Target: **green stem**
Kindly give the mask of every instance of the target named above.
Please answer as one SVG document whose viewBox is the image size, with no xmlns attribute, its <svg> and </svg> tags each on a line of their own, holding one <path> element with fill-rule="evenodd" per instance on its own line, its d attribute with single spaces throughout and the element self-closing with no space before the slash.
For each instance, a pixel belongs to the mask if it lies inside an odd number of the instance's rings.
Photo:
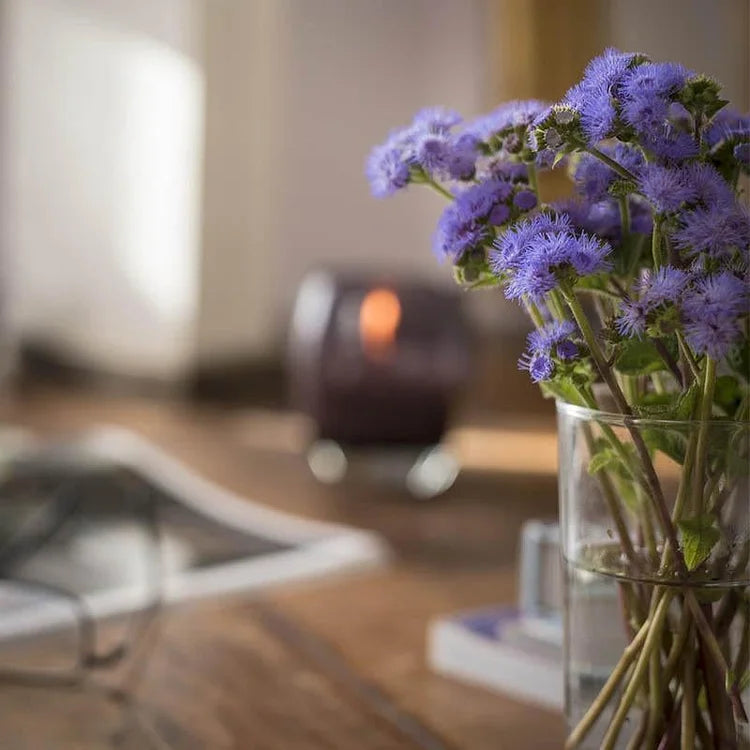
<svg viewBox="0 0 750 750">
<path fill-rule="evenodd" d="M 660 224 L 658 220 L 654 219 L 653 225 L 651 246 L 654 269 L 660 268 L 663 264 L 663 260 L 661 242 Z"/>
<path fill-rule="evenodd" d="M 691 643 L 684 658 L 684 666 L 682 683 L 683 691 L 681 723 L 681 750 L 694 750 L 695 746 L 696 712 L 697 697 L 696 682 L 696 654 L 691 639 Z M 692 626 L 688 629 L 692 631 Z"/>
<path fill-rule="evenodd" d="M 672 596 L 672 592 L 666 592 L 656 607 L 652 620 L 647 621 L 648 633 L 644 644 L 629 682 L 602 742 L 601 750 L 614 750 L 625 720 L 636 697 L 642 686 L 650 661 L 651 654 L 660 642 L 662 635 L 662 630 Z"/>
<path fill-rule="evenodd" d="M 649 719 L 647 729 L 645 747 L 650 748 L 656 745 L 658 733 L 663 724 L 664 710 L 664 698 L 661 674 L 661 661 L 660 648 L 654 648 L 649 659 Z"/>
<path fill-rule="evenodd" d="M 452 194 L 441 185 L 432 178 L 425 176 L 424 180 L 424 184 L 428 185 L 444 197 L 451 201 L 455 199 L 455 196 Z"/>
<path fill-rule="evenodd" d="M 675 675 L 680 664 L 684 657 L 684 649 L 688 639 L 691 629 L 691 619 L 689 615 L 689 609 L 687 604 L 683 602 L 680 619 L 679 620 L 680 624 L 679 629 L 674 639 L 663 670 L 665 684 L 668 684 Z"/>
<path fill-rule="evenodd" d="M 700 381 L 701 376 L 700 369 L 696 361 L 681 332 L 677 331 L 676 334 L 677 339 L 680 350 L 688 365 L 696 381 Z"/>
<path fill-rule="evenodd" d="M 627 420 L 625 420 L 645 473 L 645 486 L 656 506 L 657 515 L 664 535 L 673 549 L 680 574 L 686 577 L 688 572 L 682 555 L 679 550 L 679 544 L 675 528 L 671 520 L 670 514 L 647 448 L 638 429 Z M 596 337 L 584 312 L 571 287 L 565 284 L 561 284 L 560 290 L 578 325 L 600 373 L 612 394 L 621 413 L 626 416 L 632 416 L 632 412 L 598 344 Z M 613 447 L 617 448 L 619 442 L 616 438 Z"/>
<path fill-rule="evenodd" d="M 716 361 L 707 356 L 702 388 L 702 395 L 699 414 L 700 426 L 698 432 L 695 460 L 693 468 L 693 510 L 698 516 L 704 512 L 703 494 L 704 473 L 707 452 L 710 422 L 711 417 L 716 377 Z"/>
<path fill-rule="evenodd" d="M 551 290 L 548 295 L 550 307 L 557 320 L 562 321 L 566 318 L 564 305 L 559 293 L 555 290 Z"/>
<path fill-rule="evenodd" d="M 544 319 L 539 309 L 535 303 L 527 297 L 524 297 L 523 301 L 529 315 L 537 328 L 542 328 L 545 324 Z"/>
<path fill-rule="evenodd" d="M 616 691 L 620 682 L 626 674 L 628 669 L 638 655 L 649 634 L 650 621 L 646 621 L 630 643 L 625 649 L 619 661 L 610 674 L 604 686 L 585 714 L 566 740 L 563 750 L 573 750 L 578 747 L 588 734 Z"/>
<path fill-rule="evenodd" d="M 742 680 L 748 668 L 750 661 L 750 603 L 745 602 L 742 614 L 742 620 L 744 624 L 741 639 L 734 666 L 734 673 L 737 677 L 737 679 Z"/>
<path fill-rule="evenodd" d="M 588 147 L 586 150 L 591 154 L 606 164 L 623 178 L 636 183 L 638 182 L 637 176 L 628 170 L 595 147 Z"/>
<path fill-rule="evenodd" d="M 708 622 L 693 591 L 686 591 L 688 603 L 693 613 L 698 631 L 709 655 L 720 670 L 726 686 L 735 716 L 742 721 L 747 722 L 748 718 L 741 700 L 737 678 L 733 674 L 724 656 L 722 649 L 715 636 L 711 626 Z"/>
<path fill-rule="evenodd" d="M 540 203 L 541 201 L 538 183 L 538 178 L 536 166 L 532 161 L 526 164 L 529 179 L 529 183 L 532 189 L 537 196 Z"/>
<path fill-rule="evenodd" d="M 622 228 L 622 238 L 623 242 L 629 238 L 631 227 L 630 209 L 629 206 L 629 200 L 627 196 L 621 196 L 619 199 L 619 205 Z"/>
</svg>

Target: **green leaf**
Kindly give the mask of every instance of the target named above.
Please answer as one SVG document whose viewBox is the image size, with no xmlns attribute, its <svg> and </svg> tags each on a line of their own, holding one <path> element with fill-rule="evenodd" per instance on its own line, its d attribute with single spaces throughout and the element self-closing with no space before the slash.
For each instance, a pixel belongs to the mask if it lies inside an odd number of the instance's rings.
<svg viewBox="0 0 750 750">
<path fill-rule="evenodd" d="M 643 395 L 634 405 L 634 409 L 639 417 L 654 419 L 667 419 L 671 418 L 677 406 L 679 394 L 673 393 L 661 393 L 651 392 Z"/>
<path fill-rule="evenodd" d="M 720 538 L 720 532 L 716 525 L 716 518 L 711 514 L 704 514 L 697 517 L 678 522 L 681 535 L 682 548 L 686 564 L 690 571 L 694 570 L 707 559 Z"/>
<path fill-rule="evenodd" d="M 604 469 L 609 468 L 614 462 L 619 460 L 611 449 L 605 449 L 591 456 L 588 466 L 588 470 L 589 474 L 593 475 Z"/>
<path fill-rule="evenodd" d="M 696 402 L 700 394 L 700 388 L 697 383 L 693 383 L 687 390 L 680 394 L 672 418 L 678 420 L 688 420 L 692 418 Z"/>
<path fill-rule="evenodd" d="M 554 380 L 542 382 L 540 386 L 544 395 L 551 398 L 555 398 L 567 403 L 579 406 L 586 406 L 585 402 L 581 396 L 575 384 L 568 378 L 558 378 Z"/>
<path fill-rule="evenodd" d="M 652 342 L 646 340 L 630 339 L 624 341 L 615 362 L 615 368 L 624 375 L 644 375 L 668 369 Z"/>
<path fill-rule="evenodd" d="M 649 448 L 653 450 L 659 450 L 679 464 L 683 464 L 685 459 L 686 447 L 686 441 L 684 435 L 674 430 L 670 430 L 663 428 L 658 427 L 643 429 L 642 434 L 644 441 Z"/>
<path fill-rule="evenodd" d="M 731 351 L 728 357 L 728 363 L 732 370 L 743 378 L 746 383 L 750 381 L 750 339 L 743 341 L 743 343 Z"/>
<path fill-rule="evenodd" d="M 609 287 L 608 280 L 609 277 L 605 274 L 594 274 L 589 276 L 583 277 L 576 280 L 576 285 L 577 289 L 608 298 L 619 299 L 619 296 L 612 291 Z"/>
<path fill-rule="evenodd" d="M 733 416 L 738 407 L 743 395 L 743 390 L 736 378 L 730 375 L 721 375 L 716 380 L 715 384 L 714 399 L 715 403 L 721 407 L 726 414 Z"/>
</svg>

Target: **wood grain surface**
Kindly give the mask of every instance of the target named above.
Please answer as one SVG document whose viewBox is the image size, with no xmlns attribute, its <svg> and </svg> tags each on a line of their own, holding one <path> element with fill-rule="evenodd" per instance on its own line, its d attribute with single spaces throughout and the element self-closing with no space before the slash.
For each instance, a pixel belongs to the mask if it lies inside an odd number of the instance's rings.
<svg viewBox="0 0 750 750">
<path fill-rule="evenodd" d="M 98 423 L 116 423 L 134 429 L 220 484 L 270 505 L 310 517 L 341 521 L 379 531 L 394 547 L 394 564 L 375 572 L 282 587 L 256 598 L 234 597 L 173 607 L 164 615 L 137 694 L 137 704 L 118 745 L 111 743 L 112 729 L 123 724 L 123 715 L 95 694 L 0 685 L 0 750 L 85 750 L 108 747 L 196 750 L 549 750 L 562 746 L 564 725 L 558 715 L 435 675 L 425 664 L 425 628 L 432 617 L 459 609 L 515 600 L 517 536 L 523 519 L 555 514 L 555 477 L 548 469 L 529 473 L 511 472 L 514 429 L 550 436 L 551 424 L 505 424 L 496 437 L 498 451 L 508 450 L 499 473 L 464 473 L 446 496 L 429 502 L 415 501 L 400 489 L 355 481 L 333 487 L 319 485 L 309 474 L 288 417 L 193 405 L 34 389 L 4 405 L 4 419 L 48 435 L 63 434 Z"/>
</svg>

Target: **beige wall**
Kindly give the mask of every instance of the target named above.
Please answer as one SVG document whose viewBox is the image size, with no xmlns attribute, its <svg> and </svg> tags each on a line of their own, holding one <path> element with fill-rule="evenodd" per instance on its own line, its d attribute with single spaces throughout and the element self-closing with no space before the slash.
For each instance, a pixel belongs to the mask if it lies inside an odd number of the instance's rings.
<svg viewBox="0 0 750 750">
<path fill-rule="evenodd" d="M 262 356 L 277 349 L 295 290 L 305 271 L 321 264 L 419 274 L 451 284 L 449 269 L 438 268 L 430 252 L 430 238 L 443 199 L 417 190 L 384 202 L 371 198 L 363 173 L 366 153 L 396 125 L 407 122 L 420 105 L 448 104 L 471 116 L 481 110 L 485 73 L 483 39 L 484 1 L 478 0 L 260 0 L 252 4 L 225 0 L 207 5 L 207 132 L 205 214 L 199 349 L 203 361 L 252 354 Z"/>
<path fill-rule="evenodd" d="M 695 70 L 714 76 L 722 83 L 728 99 L 745 112 L 750 108 L 750 0 L 608 0 L 610 7 L 610 31 L 612 43 L 623 49 L 643 51 L 657 59 L 678 61 Z"/>
<path fill-rule="evenodd" d="M 5 45 L 2 50 L 0 169 L 4 188 L 0 205 L 0 239 L 6 259 L 10 315 L 16 328 L 26 336 L 100 368 L 166 379 L 180 375 L 194 355 L 194 320 L 197 312 L 203 104 L 201 5 L 195 0 L 5 0 L 2 8 Z"/>
<path fill-rule="evenodd" d="M 544 12 L 543 0 L 0 0 L 3 13 L 0 111 L 0 242 L 11 263 L 7 267 L 13 317 L 22 332 L 47 340 L 100 367 L 165 378 L 178 376 L 196 362 L 268 355 L 278 349 L 292 298 L 304 272 L 321 264 L 391 270 L 451 283 L 449 269 L 438 267 L 430 252 L 430 238 L 442 200 L 417 188 L 383 202 L 371 198 L 362 171 L 368 149 L 421 105 L 447 104 L 471 116 L 494 105 L 493 99 L 549 93 L 526 89 L 519 71 L 528 63 L 512 50 L 524 33 L 560 35 L 559 23 L 535 23 L 528 8 Z M 596 24 L 566 24 L 566 45 L 584 34 L 587 47 L 613 43 L 626 49 L 642 49 L 661 59 L 675 59 L 718 76 L 733 99 L 748 108 L 748 0 L 604 0 Z M 517 308 L 491 292 L 472 296 L 470 306 L 484 326 L 503 332 L 522 330 L 525 324 Z M 575 8 L 585 8 L 592 0 L 575 0 Z M 493 72 L 489 60 L 506 67 Z"/>
</svg>

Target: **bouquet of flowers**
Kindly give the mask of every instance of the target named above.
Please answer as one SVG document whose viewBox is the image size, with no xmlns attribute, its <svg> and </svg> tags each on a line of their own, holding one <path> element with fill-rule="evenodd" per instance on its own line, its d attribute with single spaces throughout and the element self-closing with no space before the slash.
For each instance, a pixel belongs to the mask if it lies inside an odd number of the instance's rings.
<svg viewBox="0 0 750 750">
<path fill-rule="evenodd" d="M 621 415 L 621 433 L 602 420 L 596 433 L 587 431 L 588 475 L 599 482 L 615 532 L 616 550 L 608 567 L 624 580 L 622 603 L 630 642 L 596 696 L 573 722 L 566 748 L 581 747 L 597 722 L 607 721 L 600 747 L 615 748 L 624 740 L 626 723 L 631 724 L 629 748 L 745 747 L 750 653 L 748 442 L 750 411 L 750 215 L 741 198 L 750 167 L 750 118 L 728 108 L 717 81 L 678 65 L 612 49 L 590 62 L 582 78 L 557 104 L 514 100 L 467 124 L 453 111 L 437 107 L 420 111 L 409 126 L 393 131 L 368 157 L 367 174 L 374 196 L 386 197 L 412 184 L 426 185 L 448 200 L 434 235 L 434 254 L 451 264 L 457 281 L 468 288 L 500 288 L 506 297 L 523 304 L 535 326 L 519 364 L 548 396 L 575 407 Z M 576 197 L 548 204 L 539 190 L 538 174 L 558 166 L 568 169 Z M 656 467 L 665 459 L 677 466 L 678 480 L 671 500 Z M 712 436 L 716 424 L 727 428 L 730 437 L 714 446 Z M 641 723 L 626 721 L 640 707 Z M 716 582 L 711 596 L 700 587 Z M 650 419 L 664 429 L 648 429 Z"/>
</svg>

